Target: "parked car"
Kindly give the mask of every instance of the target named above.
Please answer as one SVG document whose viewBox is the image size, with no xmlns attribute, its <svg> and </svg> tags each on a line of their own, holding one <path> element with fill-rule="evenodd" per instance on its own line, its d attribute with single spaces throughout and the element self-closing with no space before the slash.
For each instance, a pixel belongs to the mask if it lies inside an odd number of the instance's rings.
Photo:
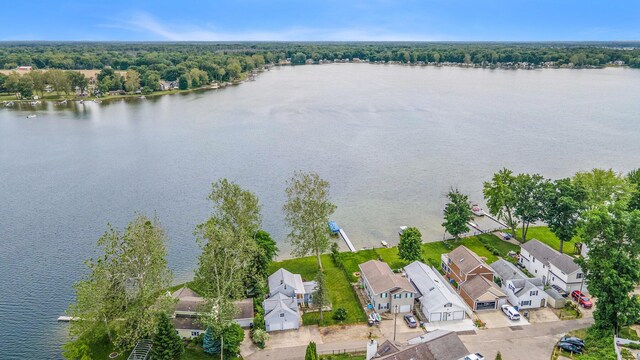
<svg viewBox="0 0 640 360">
<path fill-rule="evenodd" d="M 511 320 L 517 321 L 520 320 L 520 313 L 513 307 L 509 305 L 502 305 L 502 310 L 505 315 Z"/>
<path fill-rule="evenodd" d="M 476 354 L 470 354 L 459 360 L 484 360 L 485 358 L 482 354 L 478 353 L 474 353 Z"/>
<path fill-rule="evenodd" d="M 512 235 L 508 233 L 504 232 L 501 233 L 501 234 L 505 241 L 506 240 L 510 240 L 512 237 Z"/>
<path fill-rule="evenodd" d="M 564 342 L 572 344 L 577 346 L 581 348 L 584 348 L 585 345 L 584 340 L 581 339 L 576 337 L 569 337 L 565 336 L 560 339 L 560 342 Z"/>
<path fill-rule="evenodd" d="M 551 285 L 551 289 L 552 288 L 560 294 L 561 296 L 566 297 L 569 295 L 568 292 L 567 292 L 561 288 L 557 285 L 553 284 L 555 285 Z"/>
<path fill-rule="evenodd" d="M 417 326 L 417 322 L 414 316 L 410 314 L 406 314 L 405 316 L 404 314 L 404 319 L 407 324 L 410 328 L 416 328 Z"/>
<path fill-rule="evenodd" d="M 583 306 L 583 308 L 587 309 L 592 308 L 593 304 L 590 300 L 590 299 L 585 296 L 578 290 L 574 290 L 571 294 L 573 298 L 579 305 Z"/>
<path fill-rule="evenodd" d="M 581 354 L 582 352 L 582 348 L 571 343 L 565 342 L 560 342 L 556 345 L 560 348 L 566 351 L 568 351 L 572 353 Z"/>
</svg>

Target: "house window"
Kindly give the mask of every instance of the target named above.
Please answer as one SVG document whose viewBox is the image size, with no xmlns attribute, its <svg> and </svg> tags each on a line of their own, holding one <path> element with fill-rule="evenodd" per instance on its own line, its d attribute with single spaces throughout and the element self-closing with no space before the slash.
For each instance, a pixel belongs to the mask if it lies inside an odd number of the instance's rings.
<svg viewBox="0 0 640 360">
<path fill-rule="evenodd" d="M 532 263 L 535 263 L 535 258 L 532 258 Z"/>
<path fill-rule="evenodd" d="M 284 313 L 280 313 L 279 316 L 282 318 L 284 318 L 285 314 Z"/>
<path fill-rule="evenodd" d="M 535 271 L 536 275 L 537 273 L 537 268 Z"/>
<path fill-rule="evenodd" d="M 527 301 L 521 301 L 521 306 L 527 306 L 531 305 L 531 301 L 529 300 L 525 300 Z"/>
<path fill-rule="evenodd" d="M 192 337 L 196 337 L 200 335 L 200 332 L 198 331 L 192 331 L 191 334 Z"/>
<path fill-rule="evenodd" d="M 538 291 L 536 290 L 534 291 L 530 291 L 530 296 L 536 296 L 538 295 Z"/>
<path fill-rule="evenodd" d="M 452 303 L 448 303 L 444 305 L 445 309 L 447 307 L 452 307 Z"/>
<path fill-rule="evenodd" d="M 382 298 L 386 298 L 388 297 L 388 293 L 381 293 L 380 296 Z"/>
<path fill-rule="evenodd" d="M 583 273 L 577 273 L 576 276 L 577 279 L 581 279 L 583 277 Z"/>
<path fill-rule="evenodd" d="M 381 306 L 379 303 L 378 305 L 378 310 L 382 309 L 381 308 Z"/>
</svg>

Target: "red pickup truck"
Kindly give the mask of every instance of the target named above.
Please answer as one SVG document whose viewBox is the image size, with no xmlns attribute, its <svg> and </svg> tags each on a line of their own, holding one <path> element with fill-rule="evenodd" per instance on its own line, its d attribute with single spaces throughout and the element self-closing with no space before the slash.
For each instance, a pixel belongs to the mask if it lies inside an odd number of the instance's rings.
<svg viewBox="0 0 640 360">
<path fill-rule="evenodd" d="M 571 294 L 573 298 L 580 305 L 584 307 L 582 308 L 588 309 L 592 308 L 593 304 L 590 299 L 585 296 L 578 290 L 574 290 Z"/>
</svg>

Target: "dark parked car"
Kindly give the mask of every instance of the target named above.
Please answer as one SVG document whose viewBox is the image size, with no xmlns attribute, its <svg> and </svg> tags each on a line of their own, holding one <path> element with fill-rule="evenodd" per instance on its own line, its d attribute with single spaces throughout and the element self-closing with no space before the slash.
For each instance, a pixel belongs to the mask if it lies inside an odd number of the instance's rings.
<svg viewBox="0 0 640 360">
<path fill-rule="evenodd" d="M 551 285 L 551 287 L 561 295 L 561 296 L 566 297 L 570 294 L 569 293 L 565 291 L 557 285 Z"/>
<path fill-rule="evenodd" d="M 582 352 L 582 348 L 573 344 L 566 342 L 559 342 L 557 346 L 562 349 L 569 352 L 579 354 L 583 353 Z"/>
<path fill-rule="evenodd" d="M 561 337 L 560 342 L 564 342 L 572 344 L 582 348 L 585 346 L 584 340 L 581 339 L 576 337 L 566 337 L 566 336 L 562 338 Z"/>
<path fill-rule="evenodd" d="M 404 316 L 404 319 L 407 324 L 410 328 L 416 328 L 417 326 L 417 322 L 413 315 L 409 314 L 408 314 Z"/>
</svg>

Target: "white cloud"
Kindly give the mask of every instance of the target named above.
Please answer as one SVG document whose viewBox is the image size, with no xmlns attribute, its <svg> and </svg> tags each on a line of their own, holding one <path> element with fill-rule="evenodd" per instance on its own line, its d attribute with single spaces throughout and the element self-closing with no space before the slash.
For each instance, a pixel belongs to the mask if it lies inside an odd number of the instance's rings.
<svg viewBox="0 0 640 360">
<path fill-rule="evenodd" d="M 425 41 L 452 40 L 441 36 L 427 36 L 422 34 L 390 32 L 383 27 L 351 28 L 344 29 L 324 28 L 292 27 L 274 31 L 266 31 L 256 30 L 232 32 L 218 31 L 190 25 L 184 26 L 162 22 L 145 13 L 138 13 L 126 20 L 121 20 L 111 24 L 102 26 L 126 29 L 147 34 L 158 40 L 177 41 Z"/>
</svg>

